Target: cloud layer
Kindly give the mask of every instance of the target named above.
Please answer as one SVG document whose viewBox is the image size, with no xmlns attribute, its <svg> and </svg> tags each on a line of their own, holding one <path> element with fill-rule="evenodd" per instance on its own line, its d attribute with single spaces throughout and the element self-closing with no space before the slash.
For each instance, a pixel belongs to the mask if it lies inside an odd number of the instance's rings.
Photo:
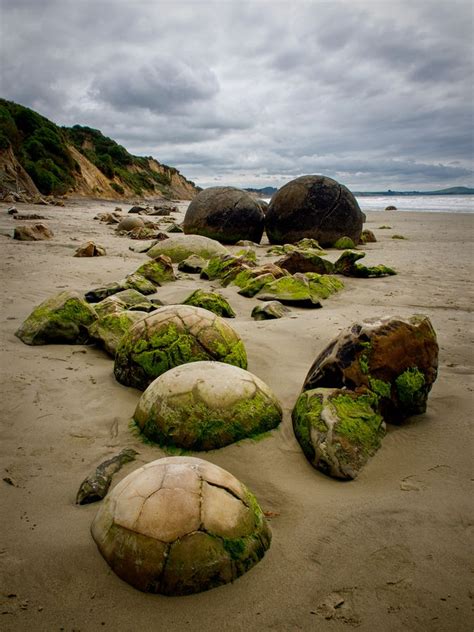
<svg viewBox="0 0 474 632">
<path fill-rule="evenodd" d="M 151 155 L 174 166 L 202 186 L 225 183 L 240 186 L 280 186 L 297 175 L 324 172 L 354 189 L 420 188 L 426 189 L 472 183 L 473 157 L 473 9 L 470 1 L 420 0 L 350 0 L 281 2 L 277 0 L 202 2 L 127 0 L 3 0 L 1 7 L 2 96 L 32 107 L 62 125 L 82 124 L 97 127 L 136 154 Z"/>
</svg>

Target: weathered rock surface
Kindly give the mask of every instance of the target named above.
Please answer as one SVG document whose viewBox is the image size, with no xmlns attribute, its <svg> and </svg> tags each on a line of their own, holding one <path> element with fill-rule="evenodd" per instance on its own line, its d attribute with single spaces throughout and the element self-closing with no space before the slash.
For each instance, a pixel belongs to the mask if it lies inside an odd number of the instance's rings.
<svg viewBox="0 0 474 632">
<path fill-rule="evenodd" d="M 97 317 L 95 310 L 76 292 L 65 291 L 47 299 L 34 309 L 15 334 L 21 340 L 26 344 L 35 345 L 58 343 L 83 344 L 89 339 L 88 328 Z"/>
<path fill-rule="evenodd" d="M 437 376 L 438 356 L 438 346 L 434 330 L 428 316 L 415 315 L 409 318 L 395 317 L 387 317 L 355 323 L 333 340 L 316 359 L 307 375 L 302 390 L 324 387 L 356 389 L 363 386 L 378 395 L 378 409 L 386 421 L 399 422 L 412 415 L 423 413 L 426 409 L 428 395 Z"/>
<path fill-rule="evenodd" d="M 355 479 L 368 460 L 377 450 L 385 433 L 385 425 L 382 417 L 376 410 L 377 396 L 372 393 L 356 393 L 352 391 L 326 388 L 304 391 L 299 397 L 293 410 L 292 417 L 295 435 L 305 455 L 313 466 L 332 477 L 343 479 Z"/>
<path fill-rule="evenodd" d="M 235 313 L 228 301 L 223 295 L 215 291 L 208 291 L 200 289 L 197 289 L 183 301 L 183 305 L 190 305 L 206 309 L 222 317 L 233 318 L 235 317 Z"/>
<path fill-rule="evenodd" d="M 219 448 L 239 440 L 271 430 L 281 422 L 282 410 L 274 394 L 266 384 L 246 370 L 219 362 L 204 361 L 185 364 L 171 369 L 154 380 L 143 393 L 134 414 L 134 421 L 147 438 L 163 446 L 171 446 L 192 450 L 209 450 Z"/>
<path fill-rule="evenodd" d="M 120 383 L 144 390 L 154 379 L 169 369 L 182 364 L 203 360 L 216 360 L 244 368 L 248 365 L 244 344 L 239 336 L 223 319 L 209 311 L 198 307 L 183 305 L 171 305 L 158 309 L 135 324 L 122 339 L 116 352 L 114 372 L 116 378 Z"/>
<path fill-rule="evenodd" d="M 316 239 L 323 246 L 332 246 L 340 237 L 347 236 L 358 244 L 363 222 L 362 213 L 354 196 L 347 188 L 330 178 L 318 175 L 301 176 L 286 184 L 273 195 L 265 219 L 265 226 L 269 241 L 276 244 L 293 243 L 305 237 Z"/>
<path fill-rule="evenodd" d="M 136 216 L 127 216 L 121 219 L 116 228 L 116 232 L 126 231 L 130 231 L 136 228 L 144 228 L 145 224 L 142 219 Z"/>
<path fill-rule="evenodd" d="M 318 251 L 307 249 L 295 249 L 284 257 L 276 262 L 276 265 L 292 274 L 299 272 L 314 272 L 320 274 L 330 274 L 334 273 L 334 264 L 330 261 L 321 257 Z"/>
<path fill-rule="evenodd" d="M 191 255 L 191 256 L 179 262 L 178 266 L 178 270 L 183 272 L 195 274 L 196 273 L 200 273 L 207 266 L 208 262 L 207 260 L 197 255 Z"/>
<path fill-rule="evenodd" d="M 362 244 L 369 243 L 373 243 L 377 242 L 375 235 L 372 231 L 368 229 L 364 229 L 361 234 L 360 239 L 360 243 Z"/>
<path fill-rule="evenodd" d="M 106 256 L 106 250 L 101 244 L 96 244 L 92 241 L 89 241 L 79 246 L 74 255 L 74 257 L 83 257 Z"/>
<path fill-rule="evenodd" d="M 335 277 L 328 275 L 320 275 L 316 273 L 297 273 L 291 276 L 285 276 L 275 280 L 265 285 L 256 296 L 260 300 L 266 301 L 277 300 L 284 304 L 302 307 L 311 307 L 315 308 L 322 307 L 320 300 L 327 298 L 333 293 L 338 291 L 343 288 L 343 283 Z"/>
<path fill-rule="evenodd" d="M 106 495 L 109 489 L 113 475 L 121 469 L 123 465 L 134 460 L 138 453 L 134 449 L 124 449 L 117 455 L 105 461 L 98 466 L 93 474 L 87 477 L 82 483 L 78 491 L 76 498 L 76 503 L 81 505 L 88 504 L 102 500 Z"/>
<path fill-rule="evenodd" d="M 282 318 L 286 314 L 290 312 L 290 309 L 278 301 L 270 301 L 262 305 L 258 305 L 254 307 L 251 313 L 252 318 L 256 320 L 265 320 Z"/>
<path fill-rule="evenodd" d="M 163 242 L 155 244 L 151 249 L 147 250 L 147 254 L 151 259 L 163 254 L 169 256 L 173 263 L 177 263 L 194 254 L 199 256 L 205 259 L 209 259 L 215 255 L 224 254 L 228 254 L 228 250 L 219 242 L 200 235 L 185 235 L 178 234 L 173 235 Z"/>
<path fill-rule="evenodd" d="M 334 264 L 334 271 L 345 276 L 364 278 L 374 278 L 395 275 L 397 271 L 382 264 L 369 267 L 356 263 L 356 262 L 367 255 L 363 252 L 345 251 Z"/>
<path fill-rule="evenodd" d="M 234 580 L 255 565 L 264 555 L 270 544 L 271 533 L 263 514 L 253 494 L 232 475 L 217 466 L 200 459 L 188 457 L 169 457 L 149 463 L 126 477 L 108 494 L 94 520 L 91 529 L 92 535 L 102 555 L 119 577 L 141 591 L 171 595 L 185 595 L 207 590 Z"/>
<path fill-rule="evenodd" d="M 136 273 L 140 274 L 153 283 L 158 286 L 162 285 L 164 283 L 177 280 L 176 279 L 171 259 L 165 255 L 159 255 L 151 261 L 148 261 L 140 266 L 136 271 Z"/>
<path fill-rule="evenodd" d="M 144 295 L 137 291 L 132 289 L 127 289 L 114 294 L 102 300 L 94 305 L 97 315 L 101 318 L 106 315 L 109 314 L 122 312 L 126 310 L 133 311 L 152 312 L 158 307 Z"/>
<path fill-rule="evenodd" d="M 192 201 L 187 209 L 183 223 L 184 234 L 193 234 L 202 235 L 219 241 L 223 243 L 234 244 L 240 240 L 248 240 L 259 243 L 262 237 L 264 226 L 264 214 L 261 207 L 255 199 L 246 192 L 233 187 L 211 187 L 200 192 Z"/>
<path fill-rule="evenodd" d="M 39 223 L 34 225 L 22 226 L 18 226 L 14 228 L 13 239 L 21 241 L 37 241 L 53 239 L 54 234 L 45 224 Z"/>
<path fill-rule="evenodd" d="M 135 310 L 123 310 L 106 314 L 93 322 L 89 329 L 89 334 L 90 338 L 94 343 L 103 348 L 110 355 L 114 358 L 119 344 L 122 338 L 136 322 L 147 316 L 148 312 Z"/>
</svg>

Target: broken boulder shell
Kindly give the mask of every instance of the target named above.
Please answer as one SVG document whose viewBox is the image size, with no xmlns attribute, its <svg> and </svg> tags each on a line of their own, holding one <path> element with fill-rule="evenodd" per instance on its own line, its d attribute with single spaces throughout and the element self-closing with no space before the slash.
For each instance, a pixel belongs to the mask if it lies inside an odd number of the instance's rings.
<svg viewBox="0 0 474 632">
<path fill-rule="evenodd" d="M 183 365 L 171 369 L 152 382 L 141 396 L 134 414 L 134 421 L 147 438 L 163 446 L 170 446 L 193 450 L 211 450 L 273 429 L 281 422 L 282 409 L 271 389 L 260 379 L 246 370 L 220 362 L 202 361 Z"/>
<path fill-rule="evenodd" d="M 428 316 L 416 314 L 407 318 L 396 316 L 369 320 L 353 324 L 330 343 L 315 360 L 305 379 L 303 390 L 325 387 L 354 389 L 364 387 L 370 390 L 378 396 L 378 409 L 386 421 L 399 422 L 410 416 L 425 412 L 428 395 L 437 376 L 438 358 L 438 345 L 435 332 Z"/>
<path fill-rule="evenodd" d="M 92 523 L 91 532 L 101 554 L 119 577 L 141 591 L 174 596 L 191 594 L 207 590 L 235 580 L 261 560 L 270 545 L 271 533 L 261 509 L 252 493 L 230 473 L 217 466 L 197 458 L 185 457 L 170 457 L 151 462 L 124 478 L 107 496 Z"/>
</svg>

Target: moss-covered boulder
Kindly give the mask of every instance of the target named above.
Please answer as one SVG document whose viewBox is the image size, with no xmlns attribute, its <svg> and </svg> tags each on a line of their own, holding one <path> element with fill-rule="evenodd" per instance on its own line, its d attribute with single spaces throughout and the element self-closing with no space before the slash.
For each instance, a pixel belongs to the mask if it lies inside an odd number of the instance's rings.
<svg viewBox="0 0 474 632">
<path fill-rule="evenodd" d="M 302 307 L 322 307 L 320 299 L 325 299 L 333 293 L 338 291 L 343 288 L 343 283 L 335 277 L 328 275 L 320 275 L 316 273 L 308 273 L 306 274 L 298 273 L 291 276 L 285 276 L 266 284 L 256 296 L 260 300 L 265 301 L 276 300 L 284 304 Z"/>
<path fill-rule="evenodd" d="M 337 249 L 341 250 L 352 249 L 356 248 L 356 243 L 358 243 L 359 242 L 354 243 L 353 239 L 347 236 L 343 236 L 338 239 L 333 245 L 334 248 Z M 359 240 L 360 242 L 360 238 L 359 236 Z"/>
<path fill-rule="evenodd" d="M 278 301 L 270 301 L 262 305 L 256 305 L 253 309 L 251 313 L 252 318 L 258 321 L 262 320 L 277 319 L 281 318 L 291 311 L 290 309 Z"/>
<path fill-rule="evenodd" d="M 298 399 L 292 413 L 293 426 L 296 437 L 305 455 L 314 467 L 332 477 L 343 479 L 354 479 L 371 456 L 378 450 L 385 432 L 385 425 L 382 417 L 376 410 L 377 396 L 372 393 L 356 393 L 352 391 L 326 388 L 319 388 L 303 392 Z"/>
<path fill-rule="evenodd" d="M 177 263 L 194 254 L 200 256 L 205 259 L 209 259 L 214 256 L 221 254 L 228 254 L 228 250 L 221 244 L 217 241 L 204 236 L 196 235 L 186 235 L 176 234 L 163 241 L 156 244 L 145 253 L 150 257 L 155 258 L 160 255 L 164 255 L 169 256 L 173 263 Z"/>
<path fill-rule="evenodd" d="M 114 371 L 116 379 L 123 384 L 143 390 L 157 377 L 171 368 L 185 363 L 203 360 L 213 360 L 227 363 L 243 368 L 247 368 L 247 358 L 244 344 L 236 332 L 220 317 L 207 310 L 198 307 L 183 305 L 172 305 L 160 308 L 138 322 L 123 336 L 116 353 Z"/>
<path fill-rule="evenodd" d="M 149 261 L 141 265 L 136 271 L 136 273 L 141 275 L 151 282 L 158 286 L 162 285 L 164 283 L 176 280 L 171 259 L 165 255 L 159 255 L 151 261 Z"/>
<path fill-rule="evenodd" d="M 315 239 L 323 246 L 332 246 L 340 237 L 349 236 L 354 243 L 358 243 L 363 223 L 363 216 L 356 199 L 347 188 L 331 178 L 320 175 L 310 175 L 296 178 L 279 189 L 272 197 L 265 219 L 266 233 L 271 244 L 295 243 L 305 237 Z"/>
<path fill-rule="evenodd" d="M 321 257 L 318 251 L 311 249 L 295 249 L 280 260 L 276 261 L 276 265 L 292 274 L 299 272 L 312 272 L 320 274 L 330 274 L 334 273 L 334 264 L 330 261 Z"/>
<path fill-rule="evenodd" d="M 207 265 L 201 272 L 200 277 L 207 280 L 211 280 L 220 279 L 222 285 L 225 286 L 231 282 L 243 271 L 251 270 L 256 265 L 241 256 L 240 257 L 229 254 L 215 256 L 210 259 Z"/>
<path fill-rule="evenodd" d="M 264 214 L 260 206 L 254 198 L 247 192 L 234 187 L 213 187 L 202 190 L 191 202 L 187 209 L 183 223 L 184 234 L 202 235 L 217 240 L 222 243 L 233 244 L 241 240 L 248 240 L 259 243 L 262 237 L 264 226 Z"/>
<path fill-rule="evenodd" d="M 136 290 L 130 289 L 123 290 L 104 299 L 94 305 L 97 315 L 101 318 L 108 314 L 123 312 L 124 310 L 133 311 L 150 312 L 155 310 L 158 306 L 150 301 L 147 297 Z"/>
<path fill-rule="evenodd" d="M 217 466 L 197 458 L 187 457 L 169 457 L 151 462 L 124 478 L 105 498 L 92 524 L 92 535 L 103 557 L 119 577 L 141 591 L 169 595 L 186 595 L 210 589 L 234 580 L 254 566 L 263 557 L 271 542 L 271 533 L 261 509 L 252 493 L 230 473 Z"/>
<path fill-rule="evenodd" d="M 360 240 L 360 244 L 370 243 L 374 243 L 377 242 L 375 235 L 372 231 L 368 229 L 364 229 L 361 233 Z"/>
<path fill-rule="evenodd" d="M 282 410 L 275 396 L 266 384 L 249 372 L 235 366 L 218 362 L 203 361 L 182 365 L 169 370 L 151 383 L 142 395 L 134 414 L 134 421 L 146 437 L 162 446 L 178 447 L 190 450 L 212 450 L 273 429 L 281 422 Z"/>
<path fill-rule="evenodd" d="M 242 289 L 248 286 L 253 281 L 259 277 L 270 274 L 275 279 L 285 276 L 289 276 L 289 273 L 273 263 L 269 263 L 253 267 L 245 267 L 241 269 L 239 273 L 235 275 L 231 282 Z"/>
<path fill-rule="evenodd" d="M 65 291 L 47 299 L 34 309 L 15 334 L 21 340 L 26 344 L 35 345 L 58 343 L 81 344 L 86 343 L 89 337 L 88 328 L 97 318 L 96 312 L 77 292 Z"/>
<path fill-rule="evenodd" d="M 255 277 L 251 277 L 249 281 L 238 291 L 238 294 L 250 298 L 254 296 L 259 292 L 267 285 L 276 280 L 274 275 L 268 272 Z"/>
<path fill-rule="evenodd" d="M 125 280 L 118 282 L 112 282 L 105 285 L 94 288 L 90 290 L 85 293 L 85 298 L 88 303 L 97 303 L 102 301 L 108 297 L 128 289 Z"/>
<path fill-rule="evenodd" d="M 208 291 L 200 289 L 197 289 L 183 301 L 183 305 L 190 305 L 206 309 L 222 317 L 231 318 L 235 318 L 235 313 L 228 301 L 223 295 L 215 291 Z"/>
<path fill-rule="evenodd" d="M 428 316 L 415 315 L 408 318 L 396 317 L 387 317 L 355 323 L 345 330 L 326 347 L 316 359 L 307 375 L 302 390 L 326 387 L 355 389 L 363 386 L 378 395 L 378 409 L 387 421 L 399 422 L 412 415 L 423 413 L 426 409 L 428 395 L 437 376 L 438 356 L 438 345 L 435 332 Z"/>
<path fill-rule="evenodd" d="M 124 334 L 129 330 L 132 325 L 147 315 L 147 312 L 126 310 L 107 314 L 92 323 L 89 329 L 89 335 L 91 340 L 100 347 L 103 347 L 108 354 L 114 357 L 119 343 Z"/>
<path fill-rule="evenodd" d="M 334 269 L 336 273 L 348 276 L 362 278 L 372 278 L 389 276 L 397 274 L 395 270 L 382 264 L 375 266 L 368 267 L 355 262 L 366 256 L 364 252 L 357 252 L 349 250 L 344 252 L 334 264 Z"/>
<path fill-rule="evenodd" d="M 139 292 L 144 295 L 148 295 L 156 293 L 156 287 L 155 283 L 151 281 L 141 274 L 137 272 L 128 275 L 121 283 L 125 289 L 133 289 Z"/>
</svg>

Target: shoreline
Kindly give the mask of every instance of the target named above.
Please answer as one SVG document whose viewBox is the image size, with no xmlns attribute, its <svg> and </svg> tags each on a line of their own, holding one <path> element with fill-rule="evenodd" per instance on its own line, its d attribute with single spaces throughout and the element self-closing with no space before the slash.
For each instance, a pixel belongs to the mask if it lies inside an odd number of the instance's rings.
<svg viewBox="0 0 474 632">
<path fill-rule="evenodd" d="M 253 321 L 249 313 L 258 300 L 239 297 L 235 287 L 185 276 L 158 289 L 157 296 L 167 302 L 180 302 L 198 287 L 216 287 L 229 301 L 238 315 L 228 323 L 243 337 L 249 360 L 248 369 L 269 385 L 283 404 L 284 418 L 279 428 L 260 441 L 247 440 L 207 453 L 191 453 L 227 469 L 254 491 L 264 511 L 271 512 L 272 545 L 262 561 L 234 583 L 185 598 L 143 594 L 118 579 L 99 554 L 88 530 L 99 505 L 76 506 L 73 500 L 81 482 L 101 462 L 128 446 L 137 450 L 140 456 L 114 476 L 112 486 L 144 463 L 166 455 L 161 449 L 141 442 L 127 427 L 140 393 L 115 382 L 112 359 L 95 347 L 58 345 L 27 347 L 13 333 L 38 303 L 62 289 L 86 290 L 117 280 L 136 269 L 147 257 L 129 250 L 136 241 L 114 235 L 113 228 L 93 219 L 96 213 L 122 206 L 125 215 L 129 203 L 66 199 L 64 208 L 17 204 L 19 210 L 44 214 L 56 237 L 48 242 L 15 242 L 4 235 L 15 223 L 0 203 L 0 236 L 4 284 L 1 310 L 2 332 L 2 478 L 10 477 L 15 485 L 0 481 L 2 512 L 1 522 L 1 622 L 3 630 L 120 630 L 155 629 L 157 619 L 168 630 L 270 630 L 280 632 L 317 629 L 335 630 L 441 632 L 462 630 L 472 615 L 468 572 L 472 448 L 470 422 L 473 398 L 472 315 L 472 280 L 473 214 L 465 213 L 366 210 L 367 224 L 379 241 L 364 246 L 366 265 L 384 264 L 396 268 L 397 276 L 377 279 L 344 279 L 345 289 L 325 301 L 322 310 L 292 309 L 288 317 L 273 321 Z M 289 415 L 314 358 L 340 330 L 365 317 L 427 313 L 437 333 L 440 347 L 438 378 L 429 396 L 427 413 L 396 427 L 390 426 L 381 449 L 369 462 L 357 480 L 345 483 L 331 479 L 311 468 L 294 437 Z M 73 259 L 74 249 L 90 238 L 106 247 L 107 257 Z M 257 250 L 259 261 L 273 261 L 262 245 Z M 180 202 L 176 221 L 181 221 L 188 202 Z M 343 599 L 340 607 L 330 609 L 331 600 Z M 341 253 L 329 250 L 331 261 Z M 391 239 L 397 233 L 406 239 Z"/>
</svg>

